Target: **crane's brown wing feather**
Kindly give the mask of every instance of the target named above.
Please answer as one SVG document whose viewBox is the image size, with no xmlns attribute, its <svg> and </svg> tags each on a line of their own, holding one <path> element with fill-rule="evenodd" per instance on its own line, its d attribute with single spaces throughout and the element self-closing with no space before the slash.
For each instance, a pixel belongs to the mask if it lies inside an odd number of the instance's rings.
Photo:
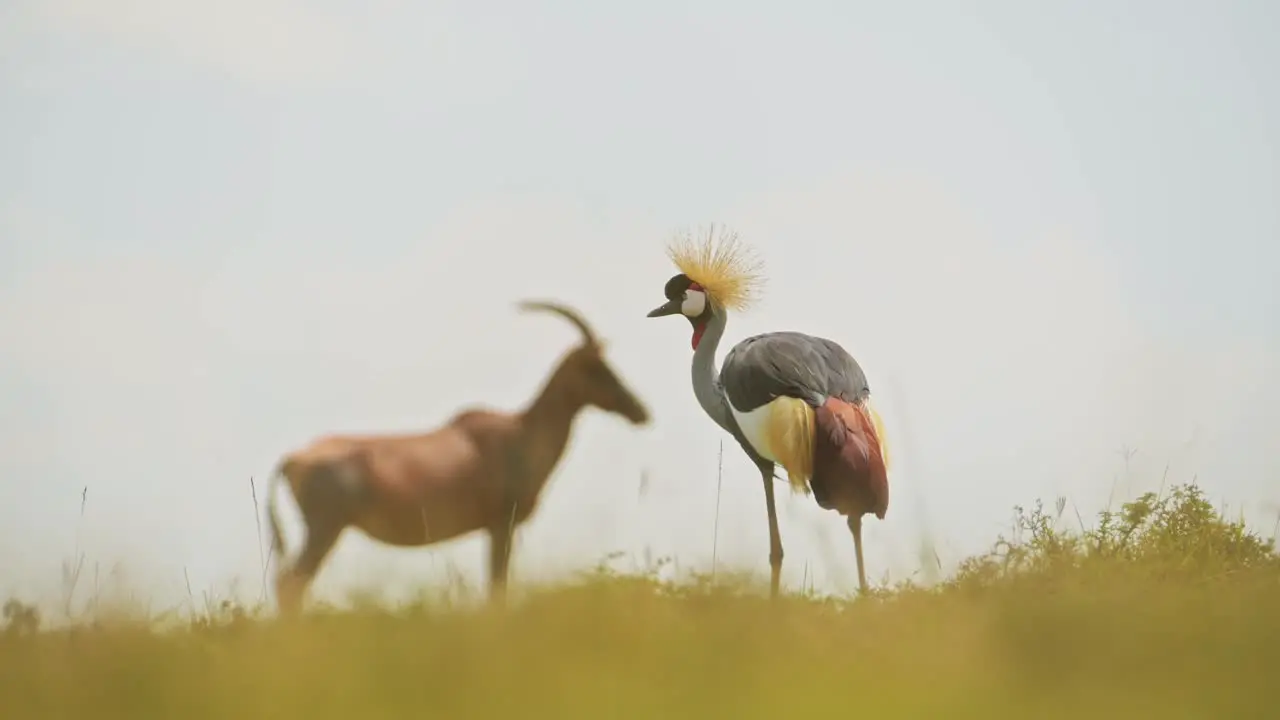
<svg viewBox="0 0 1280 720">
<path fill-rule="evenodd" d="M 816 438 L 813 475 L 811 485 L 818 504 L 827 509 L 835 509 L 845 515 L 855 516 L 870 512 L 882 520 L 888 508 L 889 494 L 887 472 L 877 433 L 867 408 L 853 405 L 831 397 L 815 411 Z"/>
</svg>

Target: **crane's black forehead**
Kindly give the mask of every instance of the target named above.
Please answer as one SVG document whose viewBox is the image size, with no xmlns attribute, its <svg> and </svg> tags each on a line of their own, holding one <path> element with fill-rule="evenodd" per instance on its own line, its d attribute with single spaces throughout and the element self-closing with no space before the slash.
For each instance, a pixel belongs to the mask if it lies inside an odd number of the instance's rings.
<svg viewBox="0 0 1280 720">
<path fill-rule="evenodd" d="M 671 277 L 666 283 L 664 289 L 664 294 L 670 300 L 680 299 L 693 282 L 686 274 L 680 273 Z"/>
</svg>

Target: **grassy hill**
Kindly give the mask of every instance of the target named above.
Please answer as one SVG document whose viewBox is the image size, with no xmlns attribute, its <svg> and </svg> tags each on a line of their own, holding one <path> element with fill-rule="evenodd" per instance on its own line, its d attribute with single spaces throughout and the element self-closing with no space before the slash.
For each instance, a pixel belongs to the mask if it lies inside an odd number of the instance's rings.
<svg viewBox="0 0 1280 720">
<path fill-rule="evenodd" d="M 954 577 L 929 589 L 906 585 L 847 602 L 792 595 L 773 605 L 755 585 L 699 581 L 677 584 L 598 572 L 573 585 L 538 590 L 507 611 L 451 609 L 423 603 L 390 611 L 318 612 L 293 625 L 255 618 L 256 611 L 229 607 L 175 630 L 160 630 L 146 622 L 96 622 L 67 631 L 32 632 L 35 619 L 17 602 L 7 606 L 8 629 L 0 643 L 0 716 L 7 718 L 400 718 L 728 718 L 843 717 L 1002 718 L 1259 718 L 1280 716 L 1280 561 L 1273 544 L 1218 514 L 1195 486 L 1182 486 L 1163 497 L 1148 495 L 1073 531 L 1062 530 L 1062 509 L 1019 511 L 1018 533 L 998 540 L 989 554 L 968 560 Z"/>
</svg>

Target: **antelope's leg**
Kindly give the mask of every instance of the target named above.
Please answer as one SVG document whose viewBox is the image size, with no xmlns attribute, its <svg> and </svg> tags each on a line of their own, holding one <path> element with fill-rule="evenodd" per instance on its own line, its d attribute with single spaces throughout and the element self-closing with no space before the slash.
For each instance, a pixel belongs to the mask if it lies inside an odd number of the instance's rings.
<svg viewBox="0 0 1280 720">
<path fill-rule="evenodd" d="M 360 478 L 358 469 L 349 463 L 316 469 L 302 489 L 297 501 L 306 525 L 306 540 L 303 548 L 290 568 L 281 571 L 277 581 L 277 597 L 282 615 L 295 615 L 300 611 L 306 590 L 353 515 L 357 504 L 362 498 L 359 492 Z"/>
<path fill-rule="evenodd" d="M 517 504 L 521 495 L 520 490 L 527 486 L 524 459 L 519 447 L 506 449 L 503 459 L 502 499 L 499 516 L 492 519 L 490 529 L 489 588 L 490 600 L 500 605 L 505 604 L 510 555 L 517 522 Z"/>
<path fill-rule="evenodd" d="M 496 604 L 501 605 L 505 603 L 508 572 L 512 541 L 512 529 L 510 525 L 503 524 L 490 529 L 489 584 L 489 590 L 490 600 Z"/>
<path fill-rule="evenodd" d="M 784 554 L 778 525 L 773 484 L 774 465 L 772 463 L 765 465 L 760 465 L 764 487 L 769 529 L 770 551 L 769 559 L 771 568 L 771 598 L 775 599 L 779 596 L 780 584 L 780 576 Z"/>
<path fill-rule="evenodd" d="M 291 616 L 299 613 L 306 592 L 324 560 L 335 544 L 345 525 L 326 520 L 315 523 L 309 523 L 306 544 L 292 567 L 281 573 L 277 582 L 277 596 L 282 614 Z"/>
</svg>

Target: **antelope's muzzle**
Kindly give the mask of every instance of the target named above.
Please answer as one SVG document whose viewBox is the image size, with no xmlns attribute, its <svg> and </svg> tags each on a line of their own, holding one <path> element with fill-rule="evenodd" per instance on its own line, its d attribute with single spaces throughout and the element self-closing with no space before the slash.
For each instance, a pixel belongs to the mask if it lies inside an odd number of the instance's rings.
<svg viewBox="0 0 1280 720">
<path fill-rule="evenodd" d="M 634 395 L 628 395 L 628 401 L 625 405 L 625 410 L 624 415 L 629 421 L 638 426 L 647 425 L 650 419 L 649 413 L 646 407 Z"/>
</svg>

